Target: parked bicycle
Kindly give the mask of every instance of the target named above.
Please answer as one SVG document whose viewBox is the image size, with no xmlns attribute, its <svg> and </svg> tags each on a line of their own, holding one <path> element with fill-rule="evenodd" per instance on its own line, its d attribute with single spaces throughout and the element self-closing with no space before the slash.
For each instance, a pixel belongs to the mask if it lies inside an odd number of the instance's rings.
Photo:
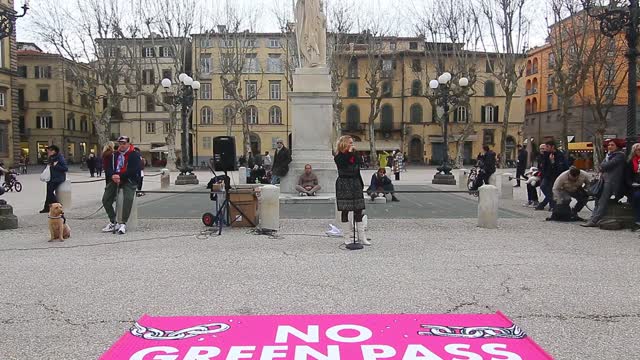
<svg viewBox="0 0 640 360">
<path fill-rule="evenodd" d="M 15 170 L 10 170 L 5 176 L 5 181 L 3 185 L 4 190 L 7 192 L 11 191 L 20 192 L 22 191 L 22 184 L 17 180 L 18 174 Z"/>
</svg>

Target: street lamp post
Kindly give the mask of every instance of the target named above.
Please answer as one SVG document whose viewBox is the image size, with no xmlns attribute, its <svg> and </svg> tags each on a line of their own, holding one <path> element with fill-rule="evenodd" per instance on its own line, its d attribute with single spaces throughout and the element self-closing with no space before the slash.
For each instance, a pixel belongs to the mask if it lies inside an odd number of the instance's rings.
<svg viewBox="0 0 640 360">
<path fill-rule="evenodd" d="M 455 177 L 451 173 L 451 168 L 449 165 L 449 145 L 448 136 L 449 118 L 451 85 L 452 75 L 448 71 L 439 76 L 437 80 L 431 80 L 429 84 L 430 88 L 433 90 L 436 97 L 436 104 L 441 103 L 443 110 L 443 141 L 444 145 L 443 150 L 443 164 L 437 168 L 438 172 L 434 177 L 433 184 L 456 185 Z M 458 84 L 461 88 L 466 88 L 469 83 L 468 79 L 464 77 L 459 79 Z M 457 100 L 454 95 L 454 101 Z"/>
<path fill-rule="evenodd" d="M 0 9 L 0 40 L 10 36 L 13 34 L 15 27 L 16 20 L 19 18 L 24 17 L 29 9 L 29 2 L 30 1 L 26 0 L 22 8 L 23 12 L 20 16 L 13 9 L 5 8 Z"/>
<path fill-rule="evenodd" d="M 625 55 L 628 61 L 628 85 L 627 92 L 628 98 L 626 119 L 627 117 L 627 131 L 626 138 L 627 154 L 631 151 L 632 145 L 638 142 L 637 135 L 637 117 L 636 113 L 637 101 L 637 81 L 636 64 L 638 56 L 638 47 L 639 0 L 630 0 L 628 7 L 594 6 L 591 0 L 582 0 L 583 7 L 589 16 L 596 19 L 600 22 L 600 29 L 601 33 L 608 37 L 614 37 L 624 31 L 628 49 Z"/>
<path fill-rule="evenodd" d="M 176 185 L 198 184 L 199 182 L 191 166 L 190 146 L 189 139 L 190 128 L 188 119 L 189 113 L 193 106 L 195 96 L 201 85 L 198 81 L 195 81 L 185 73 L 180 73 L 179 78 L 181 85 L 174 94 L 174 105 L 179 106 L 181 110 L 181 125 L 182 129 L 181 140 L 181 153 L 180 174 L 176 180 Z M 172 85 L 171 79 L 164 78 L 161 83 L 166 93 L 170 93 L 170 89 Z"/>
</svg>

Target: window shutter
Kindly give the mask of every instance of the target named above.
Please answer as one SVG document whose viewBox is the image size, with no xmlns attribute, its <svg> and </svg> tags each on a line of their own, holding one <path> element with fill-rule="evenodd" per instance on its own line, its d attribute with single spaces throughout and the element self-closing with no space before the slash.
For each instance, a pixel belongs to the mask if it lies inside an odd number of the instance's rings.
<svg viewBox="0 0 640 360">
<path fill-rule="evenodd" d="M 432 122 L 435 123 L 437 122 L 437 112 L 435 108 L 433 106 L 432 109 Z"/>
<path fill-rule="evenodd" d="M 459 121 L 458 114 L 458 108 L 456 108 L 453 113 L 454 115 L 453 123 L 454 122 L 458 123 L 457 122 Z"/>
<path fill-rule="evenodd" d="M 481 106 L 481 123 L 486 123 L 486 117 L 485 110 L 485 106 Z"/>
<path fill-rule="evenodd" d="M 155 80 L 154 71 L 155 70 L 151 69 L 150 74 L 150 83 L 148 84 L 155 84 Z"/>
<path fill-rule="evenodd" d="M 40 67 L 39 66 L 35 66 L 35 78 L 40 78 L 40 70 L 39 72 Z"/>
<path fill-rule="evenodd" d="M 499 122 L 499 108 L 500 107 L 496 106 L 494 108 L 494 122 L 497 123 Z"/>
<path fill-rule="evenodd" d="M 38 116 L 36 119 L 36 128 L 39 129 L 41 128 L 40 119 Z"/>
</svg>

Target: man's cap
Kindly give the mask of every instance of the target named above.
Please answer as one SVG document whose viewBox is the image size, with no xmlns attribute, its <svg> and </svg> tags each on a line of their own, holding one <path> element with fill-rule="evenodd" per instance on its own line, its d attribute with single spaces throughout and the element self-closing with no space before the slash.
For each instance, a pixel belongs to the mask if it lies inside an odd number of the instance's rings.
<svg viewBox="0 0 640 360">
<path fill-rule="evenodd" d="M 130 138 L 127 136 L 121 136 L 116 140 L 119 142 L 124 142 L 128 143 L 130 142 Z"/>
</svg>

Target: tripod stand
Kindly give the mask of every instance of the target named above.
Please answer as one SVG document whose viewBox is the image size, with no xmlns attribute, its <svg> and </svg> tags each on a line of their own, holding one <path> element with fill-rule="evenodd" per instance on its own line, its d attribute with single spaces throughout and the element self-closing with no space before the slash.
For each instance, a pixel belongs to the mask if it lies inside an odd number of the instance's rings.
<svg viewBox="0 0 640 360">
<path fill-rule="evenodd" d="M 353 225 L 353 242 L 345 245 L 345 247 L 349 250 L 360 250 L 364 248 L 363 244 L 357 242 L 356 237 L 356 228 L 355 213 L 352 221 Z"/>
<path fill-rule="evenodd" d="M 230 192 L 231 188 L 230 181 L 227 170 L 224 170 L 224 190 L 225 198 L 224 200 L 217 210 L 214 218 L 218 226 L 218 235 L 222 235 L 222 229 L 226 222 L 229 227 L 234 223 L 239 220 L 238 218 L 231 220 L 230 217 L 230 208 L 231 206 L 240 214 L 237 216 L 247 220 L 251 226 L 255 227 L 256 225 L 243 211 L 237 204 L 230 200 Z M 218 177 L 213 167 L 209 167 L 216 178 Z"/>
</svg>

